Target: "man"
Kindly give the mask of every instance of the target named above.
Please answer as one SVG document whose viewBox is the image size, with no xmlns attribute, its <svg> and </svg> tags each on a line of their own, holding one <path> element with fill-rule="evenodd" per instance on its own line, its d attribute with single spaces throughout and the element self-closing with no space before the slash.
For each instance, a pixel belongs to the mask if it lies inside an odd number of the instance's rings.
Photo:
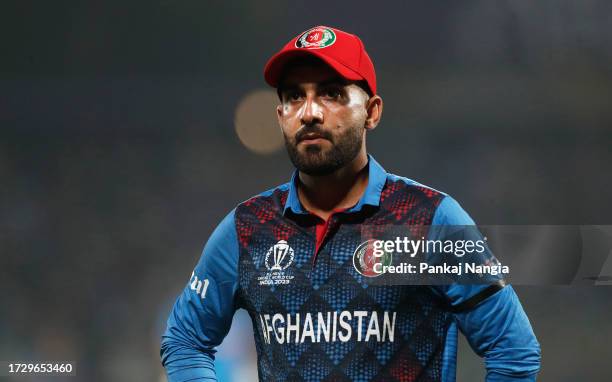
<svg viewBox="0 0 612 382">
<path fill-rule="evenodd" d="M 398 283 L 375 285 L 361 268 L 371 265 L 372 256 L 364 261 L 366 251 L 355 250 L 365 227 L 475 225 L 471 219 L 452 197 L 413 181 L 387 173 L 366 151 L 366 136 L 380 121 L 384 103 L 376 91 L 376 77 L 373 65 L 359 37 L 340 30 L 323 26 L 310 29 L 291 40 L 265 67 L 265 81 L 277 89 L 280 99 L 277 114 L 289 156 L 296 169 L 290 181 L 243 202 L 230 212 L 211 235 L 188 284 L 176 302 L 162 340 L 161 357 L 170 381 L 216 380 L 213 363 L 215 350 L 228 332 L 235 309 L 246 308 L 253 322 L 260 381 L 454 381 L 458 329 L 464 333 L 474 350 L 486 359 L 487 381 L 534 381 L 539 368 L 540 350 L 528 320 L 512 288 L 500 282 L 485 284 L 414 285 Z M 427 234 L 430 238 L 440 233 L 431 229 Z"/>
</svg>

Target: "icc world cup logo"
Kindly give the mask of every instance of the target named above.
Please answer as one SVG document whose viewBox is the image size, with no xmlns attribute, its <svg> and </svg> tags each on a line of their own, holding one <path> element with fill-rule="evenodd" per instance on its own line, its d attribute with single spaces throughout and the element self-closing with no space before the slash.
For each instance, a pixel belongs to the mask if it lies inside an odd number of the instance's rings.
<svg viewBox="0 0 612 382">
<path fill-rule="evenodd" d="M 268 250 L 265 259 L 265 264 L 267 269 L 271 271 L 281 271 L 287 268 L 293 262 L 294 258 L 294 251 L 288 244 L 285 240 L 280 240 Z"/>
</svg>

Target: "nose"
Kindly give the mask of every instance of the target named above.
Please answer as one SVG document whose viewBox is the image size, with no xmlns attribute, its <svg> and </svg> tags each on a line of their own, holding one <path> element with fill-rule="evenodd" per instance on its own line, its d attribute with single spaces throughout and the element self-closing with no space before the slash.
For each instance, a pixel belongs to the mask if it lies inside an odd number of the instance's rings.
<svg viewBox="0 0 612 382">
<path fill-rule="evenodd" d="M 302 125 L 311 125 L 316 123 L 323 124 L 323 112 L 322 107 L 318 103 L 314 97 L 307 97 L 306 101 L 303 105 L 301 120 Z"/>
</svg>

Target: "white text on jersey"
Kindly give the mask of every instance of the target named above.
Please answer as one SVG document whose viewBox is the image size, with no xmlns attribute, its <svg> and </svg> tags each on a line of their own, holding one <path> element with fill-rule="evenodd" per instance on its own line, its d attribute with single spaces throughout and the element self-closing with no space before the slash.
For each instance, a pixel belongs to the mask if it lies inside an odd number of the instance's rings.
<svg viewBox="0 0 612 382">
<path fill-rule="evenodd" d="M 380 322 L 378 311 L 345 311 L 337 312 L 304 313 L 300 317 L 300 313 L 283 315 L 279 313 L 275 314 L 259 314 L 260 322 L 265 342 L 270 345 L 272 338 L 279 344 L 292 342 L 303 343 L 307 340 L 312 343 L 341 341 L 346 342 L 355 337 L 357 342 L 375 340 L 379 342 L 394 342 L 394 336 L 396 312 L 392 312 L 392 317 L 388 311 L 383 312 L 382 322 Z"/>
<path fill-rule="evenodd" d="M 196 292 L 203 300 L 206 296 L 206 294 L 209 283 L 208 279 L 199 280 L 197 276 L 196 277 L 193 271 L 191 276 L 190 283 L 190 289 Z"/>
</svg>

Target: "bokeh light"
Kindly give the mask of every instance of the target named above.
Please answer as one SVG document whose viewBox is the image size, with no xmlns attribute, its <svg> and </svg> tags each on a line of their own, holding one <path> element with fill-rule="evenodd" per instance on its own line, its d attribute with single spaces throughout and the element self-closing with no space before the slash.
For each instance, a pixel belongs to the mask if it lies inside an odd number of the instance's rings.
<svg viewBox="0 0 612 382">
<path fill-rule="evenodd" d="M 254 152 L 260 154 L 268 154 L 276 151 L 283 147 L 283 141 L 282 134 L 279 128 L 275 113 L 275 109 L 278 102 L 277 94 L 273 91 L 260 89 L 249 93 L 241 100 L 236 109 L 235 118 L 235 128 L 237 136 L 245 147 Z"/>
</svg>

